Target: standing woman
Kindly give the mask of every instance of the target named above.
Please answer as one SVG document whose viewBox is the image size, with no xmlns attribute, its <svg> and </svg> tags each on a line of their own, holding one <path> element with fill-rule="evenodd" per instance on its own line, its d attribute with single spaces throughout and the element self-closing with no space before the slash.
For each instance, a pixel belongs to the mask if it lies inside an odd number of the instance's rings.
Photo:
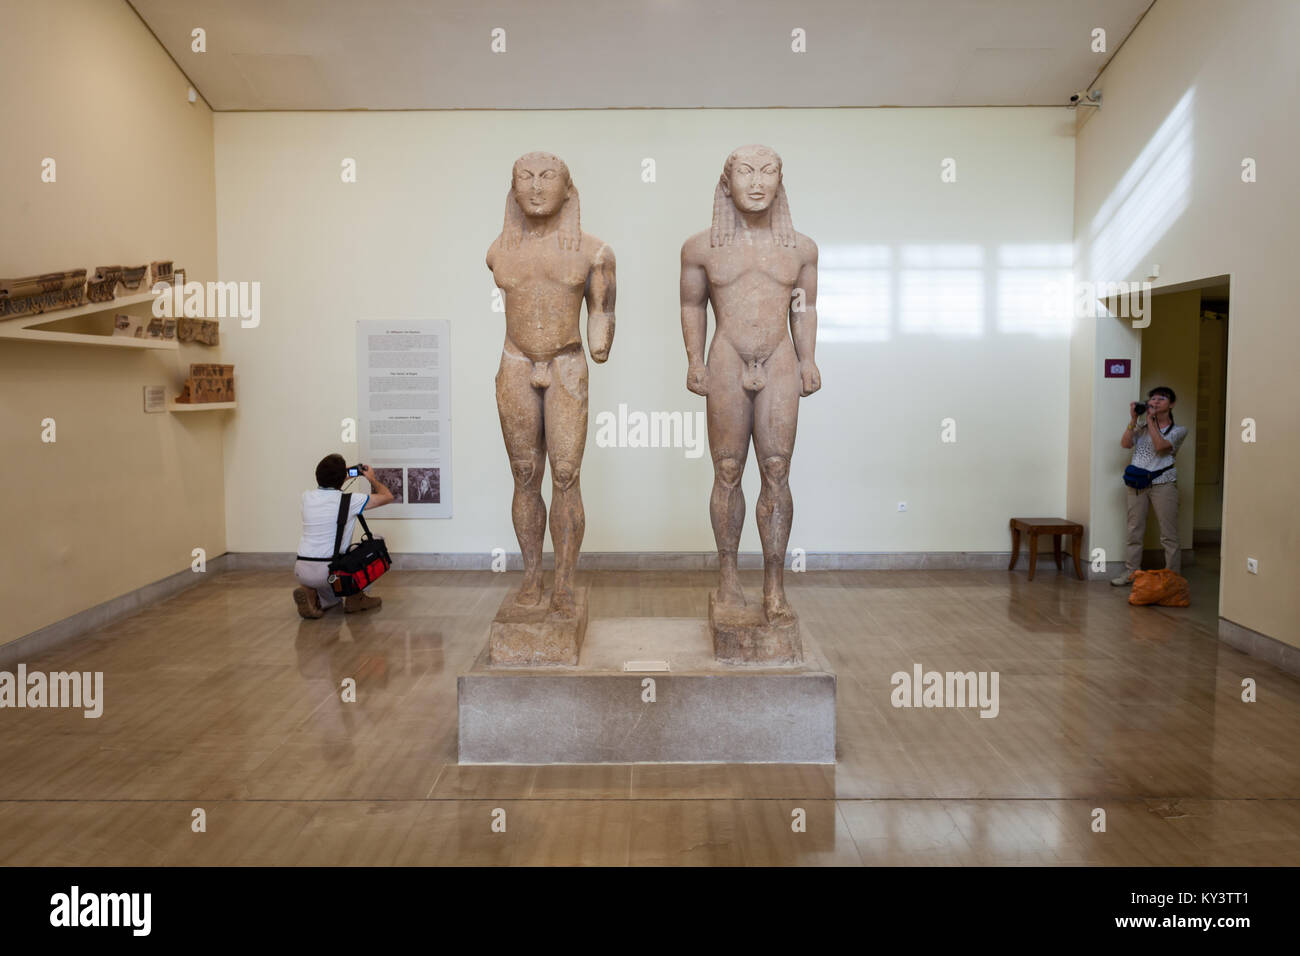
<svg viewBox="0 0 1300 956">
<path fill-rule="evenodd" d="M 1127 489 L 1127 547 L 1124 573 L 1110 582 L 1117 587 L 1131 584 L 1134 572 L 1140 568 L 1149 507 L 1154 510 L 1160 529 L 1160 540 L 1165 552 L 1166 568 L 1179 574 L 1181 568 L 1181 554 L 1178 536 L 1178 516 L 1179 496 L 1176 481 L 1175 455 L 1188 433 L 1187 427 L 1175 424 L 1172 411 L 1177 396 L 1171 388 L 1162 386 L 1151 389 L 1147 398 L 1145 423 L 1139 424 L 1137 402 L 1130 403 L 1130 422 L 1121 439 L 1121 447 L 1134 450 L 1131 463 L 1125 474 Z"/>
</svg>

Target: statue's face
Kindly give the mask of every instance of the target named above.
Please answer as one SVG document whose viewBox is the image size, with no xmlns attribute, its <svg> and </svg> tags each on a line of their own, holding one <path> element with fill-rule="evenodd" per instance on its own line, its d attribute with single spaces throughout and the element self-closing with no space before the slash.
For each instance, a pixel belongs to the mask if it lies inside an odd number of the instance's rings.
<svg viewBox="0 0 1300 956">
<path fill-rule="evenodd" d="M 743 212 L 760 212 L 768 208 L 774 200 L 781 181 L 781 170 L 777 158 L 770 153 L 758 150 L 745 150 L 736 155 L 727 184 L 729 194 L 734 204 Z"/>
<path fill-rule="evenodd" d="M 568 184 L 563 167 L 552 159 L 524 157 L 514 167 L 513 188 L 515 199 L 523 212 L 530 217 L 549 217 L 559 212 L 567 196 Z"/>
</svg>

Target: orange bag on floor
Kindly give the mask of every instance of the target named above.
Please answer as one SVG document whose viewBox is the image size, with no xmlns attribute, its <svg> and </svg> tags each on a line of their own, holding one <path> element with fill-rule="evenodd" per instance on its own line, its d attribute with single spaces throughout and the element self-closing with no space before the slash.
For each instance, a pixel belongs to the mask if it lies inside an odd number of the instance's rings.
<svg viewBox="0 0 1300 956">
<path fill-rule="evenodd" d="M 1151 605 L 1185 607 L 1190 606 L 1190 588 L 1186 578 L 1168 569 L 1149 571 L 1138 571 L 1134 574 L 1132 590 L 1129 597 L 1129 604 L 1138 606 Z"/>
</svg>

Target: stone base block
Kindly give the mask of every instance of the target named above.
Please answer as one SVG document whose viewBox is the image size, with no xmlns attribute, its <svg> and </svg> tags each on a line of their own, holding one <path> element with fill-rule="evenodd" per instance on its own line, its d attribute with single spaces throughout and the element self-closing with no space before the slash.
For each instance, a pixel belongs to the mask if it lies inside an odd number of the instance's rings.
<svg viewBox="0 0 1300 956">
<path fill-rule="evenodd" d="M 715 661 L 709 624 L 698 619 L 616 618 L 592 621 L 576 667 L 490 667 L 486 647 L 469 671 L 458 677 L 460 764 L 740 763 L 835 763 L 835 677 L 813 641 L 804 634 L 805 661 L 792 665 L 728 665 Z"/>
<path fill-rule="evenodd" d="M 797 618 L 788 622 L 769 624 L 764 619 L 760 604 L 752 603 L 740 608 L 717 603 L 717 591 L 710 592 L 709 623 L 712 634 L 715 658 L 720 662 L 730 664 L 796 664 L 803 661 L 803 647 Z"/>
<path fill-rule="evenodd" d="M 489 664 L 496 666 L 577 665 L 587 628 L 588 614 L 588 588 L 574 588 L 576 611 L 571 615 L 554 614 L 550 609 L 552 590 L 544 591 L 541 602 L 533 606 L 515 604 L 518 591 L 512 591 L 502 603 L 491 626 L 488 647 Z"/>
</svg>

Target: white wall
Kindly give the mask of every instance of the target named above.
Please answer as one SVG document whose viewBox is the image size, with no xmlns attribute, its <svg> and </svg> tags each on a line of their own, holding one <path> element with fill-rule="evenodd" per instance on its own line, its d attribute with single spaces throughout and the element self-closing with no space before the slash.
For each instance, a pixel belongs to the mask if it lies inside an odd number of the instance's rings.
<svg viewBox="0 0 1300 956">
<path fill-rule="evenodd" d="M 1160 264 L 1159 288 L 1231 274 L 1231 298 L 1220 615 L 1242 625 L 1300 647 L 1300 524 L 1295 519 L 1296 474 L 1300 465 L 1300 386 L 1293 359 L 1300 351 L 1300 324 L 1295 320 L 1294 261 L 1300 242 L 1300 194 L 1295 185 L 1294 160 L 1300 153 L 1300 123 L 1296 122 L 1300 67 L 1294 44 L 1300 33 L 1300 5 L 1292 0 L 1158 0 L 1100 78 L 1104 106 L 1080 129 L 1076 162 L 1076 274 L 1113 281 L 1142 280 L 1151 264 Z M 1097 423 L 1092 457 L 1071 456 L 1070 502 L 1091 483 L 1092 543 L 1117 556 L 1123 544 L 1122 489 L 1115 490 L 1116 461 L 1108 452 L 1116 422 L 1122 429 L 1128 400 L 1101 378 L 1101 359 L 1133 353 L 1110 351 L 1133 343 L 1115 320 L 1104 320 L 1079 332 L 1095 335 L 1093 407 L 1072 416 L 1071 427 Z M 1249 416 L 1258 422 L 1258 442 L 1241 442 L 1241 422 Z M 1257 160 L 1258 182 L 1242 183 L 1242 159 Z M 1259 559 L 1259 575 L 1245 572 L 1246 556 Z"/>
<path fill-rule="evenodd" d="M 299 535 L 297 500 L 321 454 L 341 447 L 339 420 L 356 414 L 353 328 L 360 317 L 448 318 L 453 332 L 454 518 L 381 522 L 395 551 L 485 552 L 516 547 L 510 520 L 511 478 L 497 420 L 493 384 L 503 336 L 503 316 L 490 310 L 492 283 L 483 255 L 498 232 L 513 159 L 530 149 L 548 149 L 567 160 L 581 194 L 584 229 L 613 245 L 618 257 L 618 328 L 610 363 L 591 367 L 591 429 L 583 475 L 587 551 L 708 551 L 714 548 L 706 510 L 712 471 L 708 456 L 689 461 L 680 450 L 597 448 L 594 416 L 625 401 L 633 410 L 703 410 L 704 400 L 687 392 L 678 305 L 679 249 L 685 237 L 709 226 L 712 192 L 727 153 L 745 142 L 766 142 L 782 153 L 794 224 L 821 248 L 821 392 L 803 401 L 791 480 L 796 508 L 790 546 L 815 551 L 1006 551 L 1009 516 L 1064 513 L 1069 319 L 1044 315 L 1044 285 L 1070 269 L 1074 141 L 1072 114 L 1056 109 L 922 109 L 218 114 L 215 118 L 219 269 L 223 281 L 262 281 L 261 327 L 227 333 L 227 356 L 235 363 L 241 410 L 227 432 L 227 531 L 231 551 L 289 551 Z M 749 512 L 757 500 L 757 472 L 751 456 L 745 482 Z M 340 182 L 342 158 L 357 159 L 359 182 Z M 944 417 L 957 419 L 957 443 L 939 442 Z M 957 182 L 939 181 L 944 157 L 957 159 Z M 640 181 L 642 158 L 657 161 L 657 182 Z M 750 516 L 741 549 L 760 549 Z"/>
</svg>

